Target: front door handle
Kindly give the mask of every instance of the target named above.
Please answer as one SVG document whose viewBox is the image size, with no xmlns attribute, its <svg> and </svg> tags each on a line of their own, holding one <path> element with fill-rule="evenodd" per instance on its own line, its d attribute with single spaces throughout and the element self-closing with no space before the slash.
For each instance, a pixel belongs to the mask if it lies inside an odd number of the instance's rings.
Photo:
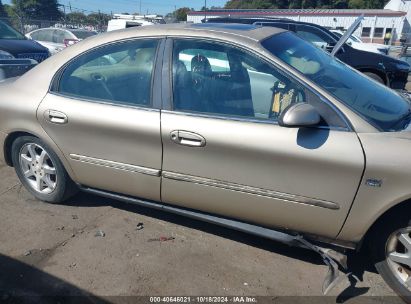
<svg viewBox="0 0 411 304">
<path fill-rule="evenodd" d="M 65 124 L 68 122 L 68 118 L 67 115 L 59 111 L 52 110 L 48 110 L 44 112 L 46 120 L 52 123 L 59 124 Z"/>
<path fill-rule="evenodd" d="M 171 140 L 176 143 L 182 145 L 194 147 L 203 147 L 206 145 L 206 141 L 204 137 L 198 134 L 192 132 L 177 130 L 171 132 L 170 135 Z"/>
</svg>

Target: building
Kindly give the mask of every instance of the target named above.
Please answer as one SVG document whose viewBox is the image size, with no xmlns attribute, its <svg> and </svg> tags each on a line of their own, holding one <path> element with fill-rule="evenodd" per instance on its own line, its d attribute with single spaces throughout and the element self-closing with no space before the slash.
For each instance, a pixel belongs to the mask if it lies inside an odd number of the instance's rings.
<svg viewBox="0 0 411 304">
<path fill-rule="evenodd" d="M 399 44 L 401 36 L 408 36 L 411 41 L 411 0 L 390 0 L 383 9 L 282 9 L 260 10 L 225 9 L 204 11 L 193 11 L 188 13 L 187 20 L 189 22 L 199 23 L 206 18 L 209 19 L 217 17 L 267 17 L 286 18 L 298 21 L 313 23 L 329 28 L 341 29 L 342 30 L 346 29 L 360 16 L 364 13 L 364 19 L 359 28 L 353 33 L 360 37 L 365 42 L 383 43 L 386 32 L 392 32 L 392 44 Z"/>
</svg>

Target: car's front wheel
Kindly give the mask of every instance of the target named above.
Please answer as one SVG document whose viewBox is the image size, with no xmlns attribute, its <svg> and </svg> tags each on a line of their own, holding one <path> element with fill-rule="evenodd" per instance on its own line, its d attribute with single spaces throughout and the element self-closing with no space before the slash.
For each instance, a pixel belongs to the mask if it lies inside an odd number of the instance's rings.
<svg viewBox="0 0 411 304">
<path fill-rule="evenodd" d="M 30 193 L 40 200 L 52 203 L 58 203 L 66 200 L 76 192 L 76 186 L 67 173 L 57 155 L 43 142 L 38 138 L 30 136 L 23 136 L 18 138 L 13 142 L 11 152 L 13 165 L 20 180 Z"/>
<path fill-rule="evenodd" d="M 389 286 L 408 303 L 411 303 L 411 218 L 407 212 L 396 212 L 379 223 L 374 231 L 370 241 L 371 252 L 374 257 L 375 266 L 377 270 Z"/>
</svg>

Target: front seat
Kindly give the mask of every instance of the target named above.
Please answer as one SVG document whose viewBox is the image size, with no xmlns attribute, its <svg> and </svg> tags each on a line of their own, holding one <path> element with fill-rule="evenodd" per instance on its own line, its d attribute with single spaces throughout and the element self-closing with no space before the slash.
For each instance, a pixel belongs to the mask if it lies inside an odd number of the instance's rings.
<svg viewBox="0 0 411 304">
<path fill-rule="evenodd" d="M 182 61 L 178 60 L 173 63 L 173 78 L 174 96 L 173 100 L 174 104 L 174 109 L 178 110 L 182 110 L 195 111 L 198 107 L 198 100 L 194 98 L 193 88 L 190 82 L 190 76 L 185 65 Z"/>
<path fill-rule="evenodd" d="M 211 105 L 211 84 L 213 75 L 210 62 L 205 56 L 197 55 L 192 58 L 191 63 L 191 79 L 193 91 L 194 98 L 197 98 L 199 107 L 197 111 L 204 112 L 215 112 Z"/>
<path fill-rule="evenodd" d="M 231 79 L 230 84 L 226 92 L 226 101 L 229 108 L 230 114 L 235 115 L 250 117 L 255 117 L 254 108 L 252 99 L 252 95 L 250 79 L 247 69 L 243 65 L 239 57 L 229 53 L 231 75 Z"/>
</svg>

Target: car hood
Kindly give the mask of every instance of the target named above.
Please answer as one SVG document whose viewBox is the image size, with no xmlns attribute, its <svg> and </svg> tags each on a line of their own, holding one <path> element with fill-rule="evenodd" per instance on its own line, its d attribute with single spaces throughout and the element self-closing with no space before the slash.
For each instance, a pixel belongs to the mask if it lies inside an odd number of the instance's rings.
<svg viewBox="0 0 411 304">
<path fill-rule="evenodd" d="M 0 50 L 3 50 L 8 52 L 14 55 L 19 54 L 27 53 L 48 52 L 48 50 L 44 47 L 36 42 L 32 40 L 18 40 L 0 39 Z"/>
<path fill-rule="evenodd" d="M 367 60 L 367 62 L 373 62 L 378 64 L 383 70 L 390 71 L 399 71 L 398 66 L 399 65 L 405 67 L 404 72 L 405 70 L 410 71 L 410 67 L 408 63 L 402 60 L 397 59 L 383 54 L 371 52 L 363 50 L 355 49 L 354 47 L 356 54 L 357 52 L 357 56 L 366 56 Z"/>
</svg>

